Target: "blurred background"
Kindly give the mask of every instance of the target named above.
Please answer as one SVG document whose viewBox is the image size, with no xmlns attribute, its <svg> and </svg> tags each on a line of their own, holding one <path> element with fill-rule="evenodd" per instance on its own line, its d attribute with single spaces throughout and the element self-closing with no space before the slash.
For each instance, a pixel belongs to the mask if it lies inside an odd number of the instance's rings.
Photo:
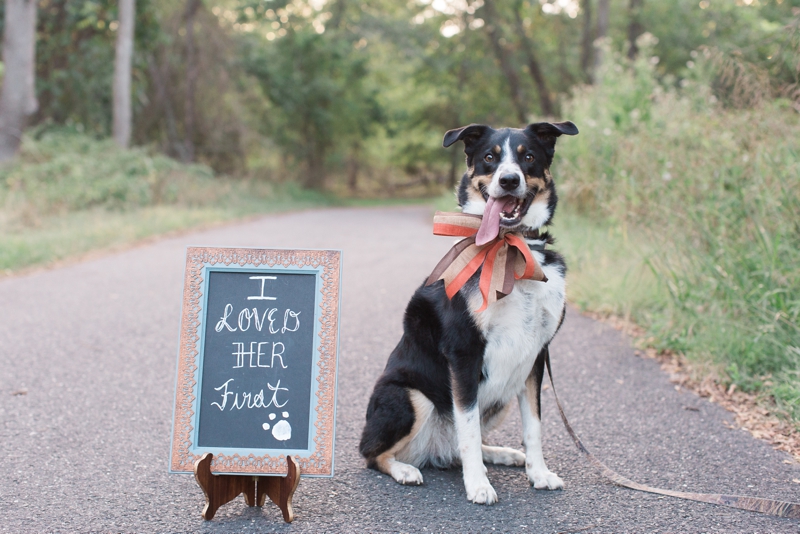
<svg viewBox="0 0 800 534">
<path fill-rule="evenodd" d="M 690 376 L 730 395 L 742 390 L 793 428 L 800 408 L 800 0 L 342 0 L 53 0 L 5 0 L 0 12 L 4 40 L 0 112 L 0 268 L 9 273 L 170 232 L 277 210 L 420 201 L 452 209 L 452 188 L 464 170 L 461 147 L 441 148 L 444 131 L 471 123 L 519 127 L 542 119 L 573 120 L 582 133 L 559 140 L 553 170 L 561 200 L 554 231 L 571 267 L 569 300 L 598 315 L 620 317 L 637 332 L 643 348 L 690 361 Z"/>
</svg>

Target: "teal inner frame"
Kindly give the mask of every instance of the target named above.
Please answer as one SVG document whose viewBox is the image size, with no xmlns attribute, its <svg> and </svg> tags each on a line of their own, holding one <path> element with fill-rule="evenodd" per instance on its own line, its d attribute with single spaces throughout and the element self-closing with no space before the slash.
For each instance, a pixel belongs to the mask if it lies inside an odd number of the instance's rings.
<svg viewBox="0 0 800 534">
<path fill-rule="evenodd" d="M 193 429 L 189 451 L 194 454 L 201 455 L 207 452 L 218 455 L 247 457 L 252 454 L 257 457 L 267 455 L 271 456 L 290 455 L 297 457 L 310 456 L 316 452 L 316 446 L 317 398 L 320 355 L 319 351 L 320 337 L 320 318 L 322 314 L 321 304 L 322 298 L 321 292 L 322 286 L 321 274 L 323 268 L 310 266 L 285 268 L 279 265 L 267 268 L 248 266 L 212 265 L 207 263 L 203 269 L 202 295 L 200 299 L 202 306 L 200 315 L 201 319 L 196 332 L 198 337 L 198 346 L 193 395 Z M 289 449 L 284 448 L 276 449 L 260 448 L 202 447 L 197 445 L 200 426 L 201 405 L 200 407 L 205 353 L 205 334 L 209 321 L 216 321 L 208 316 L 209 279 L 212 272 L 237 272 L 256 273 L 265 275 L 276 274 L 313 274 L 315 278 L 315 290 L 311 371 L 308 428 L 308 447 Z"/>
</svg>

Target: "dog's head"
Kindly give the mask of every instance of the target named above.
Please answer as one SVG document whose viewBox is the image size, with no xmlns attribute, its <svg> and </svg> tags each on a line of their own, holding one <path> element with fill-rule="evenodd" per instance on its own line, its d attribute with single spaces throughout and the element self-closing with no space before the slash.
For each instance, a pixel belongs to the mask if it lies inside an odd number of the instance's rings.
<svg viewBox="0 0 800 534">
<path fill-rule="evenodd" d="M 447 148 L 459 140 L 464 142 L 467 166 L 458 191 L 458 201 L 464 213 L 484 215 L 488 204 L 499 215 L 500 227 L 512 229 L 537 229 L 549 223 L 554 213 L 557 199 L 553 179 L 549 171 L 555 149 L 556 138 L 562 135 L 577 135 L 578 129 L 571 121 L 556 123 L 534 123 L 523 129 L 508 128 L 496 130 L 488 126 L 474 124 L 448 131 L 444 136 L 443 145 Z"/>
</svg>

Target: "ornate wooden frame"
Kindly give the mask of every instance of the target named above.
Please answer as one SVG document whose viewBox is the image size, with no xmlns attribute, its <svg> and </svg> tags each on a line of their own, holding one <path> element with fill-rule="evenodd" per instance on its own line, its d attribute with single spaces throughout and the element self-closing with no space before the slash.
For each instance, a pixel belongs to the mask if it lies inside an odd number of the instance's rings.
<svg viewBox="0 0 800 534">
<path fill-rule="evenodd" d="M 333 476 L 336 387 L 341 266 L 341 250 L 308 250 L 188 247 L 186 264 L 176 386 L 170 472 L 179 473 L 193 473 L 195 463 L 207 451 L 199 450 L 193 442 L 195 414 L 197 410 L 199 385 L 196 378 L 200 359 L 200 327 L 203 319 L 204 277 L 209 268 L 218 267 L 249 269 L 275 268 L 277 272 L 287 269 L 306 269 L 317 274 L 319 282 L 318 307 L 315 320 L 319 321 L 316 355 L 317 383 L 312 383 L 313 399 L 311 410 L 316 414 L 312 452 L 307 455 L 290 454 L 301 468 L 302 476 Z M 286 455 L 274 450 L 274 456 L 268 452 L 261 456 L 253 454 L 214 454 L 211 471 L 222 474 L 285 475 L 288 468 Z"/>
</svg>

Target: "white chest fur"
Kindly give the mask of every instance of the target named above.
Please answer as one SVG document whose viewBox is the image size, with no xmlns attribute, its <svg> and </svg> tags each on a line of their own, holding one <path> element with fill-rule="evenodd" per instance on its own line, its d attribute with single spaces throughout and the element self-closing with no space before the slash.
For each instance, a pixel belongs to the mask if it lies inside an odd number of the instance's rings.
<svg viewBox="0 0 800 534">
<path fill-rule="evenodd" d="M 552 339 L 558 327 L 565 301 L 565 279 L 556 266 L 543 266 L 543 271 L 548 278 L 547 282 L 524 280 L 516 281 L 513 292 L 494 303 L 481 313 L 472 312 L 472 316 L 485 338 L 487 343 L 484 355 L 483 372 L 485 379 L 479 388 L 478 405 L 484 407 L 499 403 L 504 405 L 523 390 L 525 382 L 542 347 Z M 482 296 L 476 291 L 468 301 L 472 310 L 480 306 Z M 534 251 L 534 255 L 541 265 L 543 258 L 540 253 Z"/>
</svg>

